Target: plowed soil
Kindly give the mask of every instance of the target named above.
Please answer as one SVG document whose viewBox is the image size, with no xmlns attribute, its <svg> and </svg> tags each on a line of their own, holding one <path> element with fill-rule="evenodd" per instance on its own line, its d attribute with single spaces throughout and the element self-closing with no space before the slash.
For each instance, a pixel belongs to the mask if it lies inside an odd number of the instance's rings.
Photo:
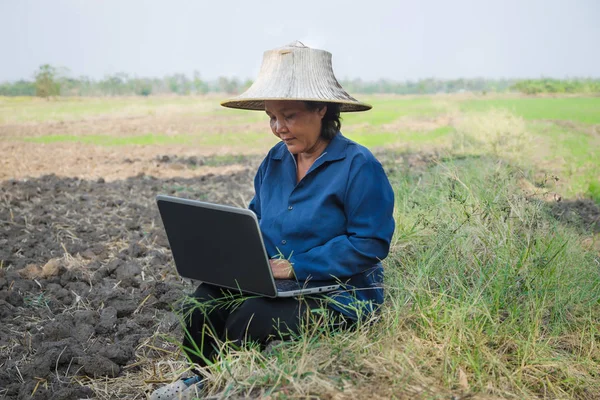
<svg viewBox="0 0 600 400">
<path fill-rule="evenodd" d="M 143 174 L 119 180 L 69 178 L 47 175 L 36 178 L 3 181 L 0 186 L 0 317 L 0 397 L 11 399 L 67 399 L 99 396 L 87 382 L 101 378 L 112 378 L 135 371 L 147 339 L 162 333 L 178 336 L 179 322 L 171 311 L 183 297 L 185 288 L 192 286 L 177 277 L 154 199 L 157 194 L 169 194 L 239 206 L 247 204 L 253 194 L 252 180 L 260 158 L 249 158 L 245 165 L 231 166 L 217 174 L 193 168 L 194 177 L 158 178 Z M 167 170 L 176 165 L 190 173 L 197 160 L 165 155 L 151 161 Z M 144 382 L 134 382 L 129 393 L 125 392 L 121 398 L 144 398 Z M 116 396 L 106 393 L 106 399 Z"/>
</svg>

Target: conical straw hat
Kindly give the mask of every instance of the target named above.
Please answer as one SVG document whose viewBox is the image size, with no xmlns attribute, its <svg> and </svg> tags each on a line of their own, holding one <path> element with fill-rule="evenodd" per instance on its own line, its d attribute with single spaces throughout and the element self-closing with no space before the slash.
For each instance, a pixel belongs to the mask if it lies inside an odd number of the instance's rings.
<svg viewBox="0 0 600 400">
<path fill-rule="evenodd" d="M 221 105 L 226 107 L 251 110 L 264 110 L 264 100 L 294 100 L 339 103 L 341 112 L 364 111 L 371 109 L 371 105 L 360 102 L 348 94 L 341 86 L 335 77 L 332 68 L 332 54 L 326 51 L 310 48 L 297 41 L 286 46 L 264 52 L 262 65 L 258 76 L 250 88 L 240 95 L 232 99 L 222 102 Z"/>
</svg>

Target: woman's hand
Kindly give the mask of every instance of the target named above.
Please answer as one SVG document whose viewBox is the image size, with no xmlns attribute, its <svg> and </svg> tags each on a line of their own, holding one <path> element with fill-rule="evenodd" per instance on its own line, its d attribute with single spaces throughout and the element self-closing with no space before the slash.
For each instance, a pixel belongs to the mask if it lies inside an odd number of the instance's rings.
<svg viewBox="0 0 600 400">
<path fill-rule="evenodd" d="M 269 262 L 275 279 L 290 279 L 294 277 L 293 269 L 291 264 L 288 260 L 282 259 L 270 259 Z"/>
</svg>

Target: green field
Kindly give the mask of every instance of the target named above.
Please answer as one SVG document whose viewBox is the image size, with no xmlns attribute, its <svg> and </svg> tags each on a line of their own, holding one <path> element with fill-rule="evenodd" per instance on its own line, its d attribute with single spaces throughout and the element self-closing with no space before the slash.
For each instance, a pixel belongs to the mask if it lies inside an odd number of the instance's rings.
<svg viewBox="0 0 600 400">
<path fill-rule="evenodd" d="M 521 125 L 519 135 L 527 136 L 527 146 L 516 151 L 510 150 L 512 161 L 523 167 L 538 167 L 541 172 L 552 174 L 567 180 L 561 188 L 563 196 L 593 195 L 600 171 L 600 97 L 529 98 L 521 97 L 498 98 L 442 95 L 417 97 L 385 96 L 373 96 L 360 99 L 373 105 L 370 112 L 343 114 L 343 130 L 347 136 L 371 148 L 393 147 L 413 151 L 454 152 L 465 138 L 463 120 L 484 119 L 480 132 L 470 131 L 467 135 L 472 142 L 470 152 L 479 154 L 473 143 L 489 142 L 485 147 L 489 150 L 491 140 L 502 141 L 494 127 L 506 123 L 508 116 Z M 265 152 L 275 141 L 269 134 L 265 113 L 226 109 L 219 106 L 220 97 L 198 97 L 173 96 L 152 98 L 61 98 L 51 101 L 28 98 L 0 98 L 0 124 L 15 125 L 38 123 L 75 123 L 82 120 L 103 123 L 107 119 L 118 127 L 120 119 L 135 118 L 149 119 L 142 131 L 135 134 L 115 133 L 108 129 L 101 133 L 71 132 L 55 132 L 44 135 L 11 137 L 11 129 L 6 129 L 0 140 L 17 140 L 41 143 L 73 142 L 104 146 L 149 145 L 229 146 L 236 152 Z M 190 122 L 175 135 L 156 129 L 150 121 L 162 118 Z"/>
<path fill-rule="evenodd" d="M 483 111 L 495 108 L 499 108 L 506 109 L 528 120 L 559 120 L 579 122 L 586 124 L 600 124 L 600 97 L 573 97 L 571 98 L 526 98 L 496 99 L 490 100 L 482 99 L 467 101 L 461 103 L 461 110 L 466 111 Z"/>
<path fill-rule="evenodd" d="M 360 99 L 373 105 L 370 112 L 343 114 L 343 132 L 352 139 L 371 148 L 390 148 L 419 151 L 480 154 L 494 150 L 497 156 L 505 156 L 522 168 L 536 167 L 539 173 L 563 178 L 557 189 L 565 197 L 589 196 L 600 202 L 597 189 L 600 173 L 600 97 L 521 97 L 455 96 L 442 95 L 438 96 L 372 96 Z M 34 143 L 82 143 L 94 146 L 149 146 L 180 145 L 213 148 L 227 146 L 234 152 L 264 153 L 275 141 L 269 134 L 265 113 L 226 109 L 219 106 L 220 97 L 168 96 L 170 97 L 60 98 L 51 101 L 32 98 L 0 98 L 0 125 L 6 127 L 0 137 L 0 141 L 22 141 Z M 76 124 L 84 120 L 94 125 L 111 124 L 100 132 L 88 132 L 84 129 L 75 129 L 44 134 L 12 136 L 10 126 L 59 123 Z M 118 132 L 121 121 L 133 118 L 146 121 L 135 134 Z M 187 122 L 176 134 L 169 134 L 170 123 Z M 507 141 L 521 141 L 520 148 L 507 146 Z M 154 120 L 162 121 L 162 130 L 153 125 Z M 476 130 L 472 129 L 474 121 L 479 125 Z"/>
<path fill-rule="evenodd" d="M 365 113 L 349 113 L 343 115 L 343 131 L 351 138 L 371 148 L 390 147 L 414 150 L 445 151 L 456 147 L 457 141 L 465 139 L 456 121 L 478 115 L 487 120 L 482 132 L 469 132 L 471 137 L 479 135 L 478 141 L 489 141 L 495 134 L 493 126 L 505 122 L 507 115 L 522 119 L 524 130 L 521 134 L 529 136 L 527 147 L 513 153 L 513 160 L 524 167 L 541 165 L 543 171 L 569 180 L 561 188 L 563 196 L 590 195 L 599 201 L 594 190 L 600 174 L 600 133 L 600 97 L 529 98 L 521 97 L 502 98 L 446 96 L 401 97 L 397 96 L 374 96 L 361 99 L 373 105 L 373 110 Z M 22 136 L 17 139 L 37 143 L 75 142 L 103 146 L 148 145 L 232 146 L 242 152 L 250 148 L 258 152 L 274 143 L 270 138 L 264 113 L 225 109 L 218 104 L 221 99 L 217 97 L 203 98 L 174 96 L 152 98 L 62 98 L 50 101 L 30 98 L 0 98 L 0 124 L 44 123 L 112 119 L 118 124 L 120 118 L 142 118 L 165 117 L 185 119 L 198 119 L 193 129 L 172 135 L 156 130 L 148 123 L 146 131 L 133 135 L 125 135 L 108 132 L 102 134 L 68 133 L 56 133 L 32 137 Z M 233 141 L 229 138 L 241 135 L 243 141 Z M 1 135 L 0 140 L 10 140 L 10 135 Z M 218 134 L 210 127 L 222 127 Z M 210 126 L 204 130 L 205 123 Z"/>
</svg>

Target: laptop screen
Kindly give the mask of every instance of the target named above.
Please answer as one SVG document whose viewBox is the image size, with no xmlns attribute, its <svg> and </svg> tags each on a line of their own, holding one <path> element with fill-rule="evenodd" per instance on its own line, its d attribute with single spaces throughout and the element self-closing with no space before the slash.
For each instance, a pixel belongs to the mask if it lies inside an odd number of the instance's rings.
<svg viewBox="0 0 600 400">
<path fill-rule="evenodd" d="M 157 196 L 158 207 L 173 255 L 178 273 L 184 277 L 232 289 L 240 289 L 245 292 L 275 297 L 276 293 L 275 287 L 256 216 L 250 210 L 167 196 Z"/>
</svg>

